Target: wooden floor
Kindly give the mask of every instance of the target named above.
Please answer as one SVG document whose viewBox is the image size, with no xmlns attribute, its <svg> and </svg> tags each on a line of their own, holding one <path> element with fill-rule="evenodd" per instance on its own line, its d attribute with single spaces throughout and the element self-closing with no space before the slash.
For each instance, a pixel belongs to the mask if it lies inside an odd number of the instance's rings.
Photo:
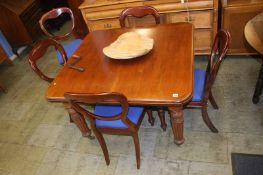
<svg viewBox="0 0 263 175">
<path fill-rule="evenodd" d="M 101 149 L 97 141 L 83 138 L 74 124 L 70 123 L 68 116 L 62 105 L 48 102 L 45 98 L 45 92 L 48 84 L 34 74 L 27 61 L 27 51 L 22 56 L 14 61 L 14 66 L 0 65 L 0 81 L 4 83 L 9 93 L 0 93 L 0 175 L 108 175 L 133 175 L 137 174 L 161 175 L 232 175 L 230 152 L 263 154 L 263 98 L 256 106 L 251 101 L 260 65 L 260 60 L 248 57 L 227 57 L 221 68 L 214 87 L 213 92 L 219 106 L 219 110 L 214 110 L 209 103 L 208 109 L 211 119 L 219 130 L 218 134 L 211 133 L 202 121 L 201 111 L 197 109 L 188 109 L 184 111 L 185 121 L 185 143 L 179 147 L 173 143 L 173 136 L 170 124 L 167 131 L 163 132 L 157 119 L 154 128 L 149 125 L 146 117 L 139 132 L 141 151 L 141 169 L 137 171 L 133 143 L 130 137 L 113 136 L 105 135 L 106 141 L 110 155 L 111 165 L 106 166 Z M 39 66 L 51 74 L 56 74 L 60 67 L 57 63 L 55 54 L 52 50 L 46 55 L 46 59 Z M 195 66 L 204 68 L 206 61 L 202 59 L 198 59 Z M 169 121 L 167 113 L 165 118 Z"/>
</svg>

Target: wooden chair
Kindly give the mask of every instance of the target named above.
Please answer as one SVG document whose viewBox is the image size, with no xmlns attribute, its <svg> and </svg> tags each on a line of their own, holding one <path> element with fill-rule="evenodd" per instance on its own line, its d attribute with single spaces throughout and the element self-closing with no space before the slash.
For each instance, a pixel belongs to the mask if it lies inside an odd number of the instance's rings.
<svg viewBox="0 0 263 175">
<path fill-rule="evenodd" d="M 203 119 L 205 123 L 212 132 L 217 133 L 218 131 L 210 119 L 208 114 L 207 111 L 207 106 L 208 100 L 210 101 L 214 109 L 218 109 L 218 106 L 213 96 L 211 91 L 212 87 L 217 75 L 220 66 L 226 54 L 229 47 L 230 41 L 231 40 L 230 33 L 227 31 L 222 30 L 217 33 L 217 34 L 214 41 L 206 70 L 198 69 L 194 69 L 194 88 L 192 100 L 186 107 L 189 108 L 201 108 L 202 116 Z M 161 126 L 165 126 L 164 130 L 165 130 L 167 125 L 166 126 L 164 115 L 164 111 L 159 111 L 159 115 L 160 113 L 162 114 L 158 116 L 161 118 Z"/>
<path fill-rule="evenodd" d="M 74 109 L 80 114 L 86 118 L 90 121 L 91 128 L 95 135 L 98 140 L 103 152 L 107 166 L 110 162 L 108 151 L 106 144 L 104 139 L 102 133 L 109 134 L 125 135 L 132 136 L 135 146 L 137 169 L 141 168 L 140 167 L 140 148 L 138 135 L 138 131 L 141 123 L 145 114 L 144 107 L 129 106 L 126 98 L 123 94 L 117 93 L 109 93 L 87 94 L 68 93 L 64 95 L 70 106 Z M 94 103 L 96 104 L 101 103 L 106 103 L 108 102 L 120 104 L 120 106 L 96 105 L 95 108 L 94 113 L 88 111 L 80 105 Z"/>
<path fill-rule="evenodd" d="M 125 20 L 127 16 L 132 16 L 137 18 L 141 18 L 146 16 L 148 15 L 152 15 L 155 19 L 156 24 L 160 24 L 160 16 L 157 10 L 154 8 L 150 6 L 139 6 L 135 7 L 132 7 L 124 9 L 121 13 L 119 19 L 121 27 L 125 27 Z M 150 107 L 146 108 L 146 111 L 148 115 L 148 120 L 152 127 L 154 124 L 154 119 L 152 115 L 152 112 L 153 108 L 148 108 Z M 161 115 L 163 114 L 159 112 L 159 109 L 158 111 L 159 115 Z M 162 117 L 159 119 L 163 119 Z"/>
<path fill-rule="evenodd" d="M 121 13 L 119 19 L 121 27 L 125 27 L 125 20 L 127 16 L 132 16 L 137 18 L 141 18 L 148 15 L 152 15 L 155 18 L 156 24 L 160 24 L 160 16 L 158 12 L 155 8 L 148 6 L 138 6 L 136 7 L 132 7 L 124 9 Z"/>
<path fill-rule="evenodd" d="M 75 25 L 75 21 L 73 13 L 70 8 L 64 7 L 60 7 L 62 8 L 57 8 L 50 11 L 44 14 L 39 21 L 40 26 L 43 31 L 47 36 L 56 40 L 59 41 L 68 39 L 71 35 L 72 33 L 74 36 Z M 58 17 L 63 14 L 69 14 L 70 17 L 72 22 L 70 31 L 65 34 L 56 36 L 50 33 L 45 26 L 46 22 L 51 19 L 54 19 L 58 18 Z M 82 41 L 81 39 L 75 39 L 70 42 L 66 44 L 63 45 L 64 48 L 66 52 L 67 57 L 70 58 L 76 49 L 78 48 Z M 58 51 L 57 53 L 57 57 L 60 64 L 64 64 L 61 54 Z"/>
<path fill-rule="evenodd" d="M 30 52 L 28 56 L 28 60 L 33 71 L 42 79 L 49 82 L 52 82 L 54 78 L 52 78 L 44 74 L 38 67 L 36 63 L 37 63 L 37 61 L 43 57 L 49 47 L 54 46 L 57 51 L 58 52 L 60 53 L 62 57 L 63 63 L 64 64 L 67 62 L 68 58 L 64 49 L 57 41 L 51 38 L 49 38 L 47 39 L 42 41 L 36 44 Z"/>
</svg>

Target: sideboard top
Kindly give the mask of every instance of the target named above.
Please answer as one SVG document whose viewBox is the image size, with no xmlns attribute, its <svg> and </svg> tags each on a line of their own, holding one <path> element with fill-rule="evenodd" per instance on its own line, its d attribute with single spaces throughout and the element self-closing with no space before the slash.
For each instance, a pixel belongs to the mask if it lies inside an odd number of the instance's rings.
<svg viewBox="0 0 263 175">
<path fill-rule="evenodd" d="M 129 3 L 144 2 L 151 2 L 159 4 L 170 3 L 179 3 L 182 1 L 180 0 L 85 0 L 79 7 L 80 9 L 84 8 L 95 7 L 104 6 L 113 5 Z M 208 1 L 215 1 L 213 0 L 188 0 L 188 2 Z M 186 3 L 187 0 L 185 0 Z"/>
<path fill-rule="evenodd" d="M 134 2 L 140 2 L 144 0 L 85 0 L 81 5 L 79 8 L 86 7 L 84 8 L 91 7 L 95 7 L 109 5 L 120 4 Z"/>
</svg>

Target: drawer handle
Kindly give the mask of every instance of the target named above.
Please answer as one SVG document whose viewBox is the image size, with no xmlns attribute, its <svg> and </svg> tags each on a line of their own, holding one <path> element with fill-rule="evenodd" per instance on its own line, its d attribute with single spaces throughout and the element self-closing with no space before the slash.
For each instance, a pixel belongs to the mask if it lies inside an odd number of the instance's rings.
<svg viewBox="0 0 263 175">
<path fill-rule="evenodd" d="M 194 17 L 190 16 L 189 17 L 185 17 L 185 21 L 190 22 L 194 21 L 195 20 Z"/>
<path fill-rule="evenodd" d="M 104 28 L 112 28 L 112 25 L 107 23 L 108 24 L 104 24 Z"/>
</svg>

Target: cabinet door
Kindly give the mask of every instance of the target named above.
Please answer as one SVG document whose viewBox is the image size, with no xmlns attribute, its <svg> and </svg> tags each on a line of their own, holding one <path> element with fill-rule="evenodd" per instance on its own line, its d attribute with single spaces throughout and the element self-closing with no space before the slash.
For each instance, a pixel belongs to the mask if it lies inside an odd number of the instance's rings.
<svg viewBox="0 0 263 175">
<path fill-rule="evenodd" d="M 223 24 L 222 28 L 230 31 L 231 37 L 232 38 L 229 51 L 228 53 L 233 54 L 251 54 L 256 53 L 255 51 L 247 42 L 244 35 L 244 28 L 247 22 L 255 16 L 261 12 L 263 12 L 263 4 L 261 5 L 246 6 L 234 7 L 228 7 L 223 9 Z"/>
</svg>

